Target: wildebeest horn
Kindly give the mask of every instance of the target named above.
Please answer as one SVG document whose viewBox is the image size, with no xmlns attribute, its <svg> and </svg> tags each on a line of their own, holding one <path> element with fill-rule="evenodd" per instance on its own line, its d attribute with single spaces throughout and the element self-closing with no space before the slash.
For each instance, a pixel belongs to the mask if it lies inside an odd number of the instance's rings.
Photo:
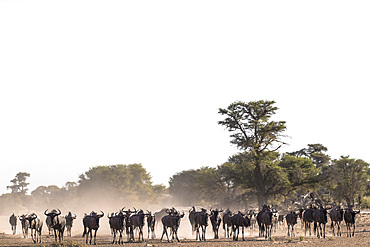
<svg viewBox="0 0 370 247">
<path fill-rule="evenodd" d="M 58 209 L 56 209 L 60 212 L 58 213 L 56 213 L 56 215 L 60 215 L 61 213 L 62 212 Z"/>
<path fill-rule="evenodd" d="M 101 215 L 100 217 L 103 217 L 104 216 L 104 212 L 100 210 L 102 214 Z"/>
<path fill-rule="evenodd" d="M 46 209 L 44 213 L 46 216 L 49 216 L 49 213 L 47 213 L 48 209 Z"/>
</svg>

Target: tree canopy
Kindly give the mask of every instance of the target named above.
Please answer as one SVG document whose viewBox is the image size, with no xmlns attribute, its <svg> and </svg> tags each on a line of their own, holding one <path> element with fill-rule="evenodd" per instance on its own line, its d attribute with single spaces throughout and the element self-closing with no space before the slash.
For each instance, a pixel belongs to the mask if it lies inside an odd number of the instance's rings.
<svg viewBox="0 0 370 247">
<path fill-rule="evenodd" d="M 240 101 L 232 103 L 225 109 L 220 108 L 219 113 L 226 118 L 217 123 L 225 127 L 231 134 L 231 143 L 237 146 L 248 160 L 253 166 L 253 188 L 258 199 L 258 205 L 261 206 L 266 203 L 269 196 L 282 192 L 282 187 L 275 184 L 284 180 L 283 175 L 280 170 L 276 165 L 276 155 L 274 154 L 284 143 L 283 138 L 283 134 L 286 129 L 285 121 L 274 121 L 270 118 L 276 113 L 277 108 L 274 101 L 259 100 L 246 103 Z"/>
</svg>

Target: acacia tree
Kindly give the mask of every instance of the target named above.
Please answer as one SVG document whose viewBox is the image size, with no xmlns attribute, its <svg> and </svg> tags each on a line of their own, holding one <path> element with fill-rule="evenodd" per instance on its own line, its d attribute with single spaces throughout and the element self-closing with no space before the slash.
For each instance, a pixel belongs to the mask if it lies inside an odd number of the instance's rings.
<svg viewBox="0 0 370 247">
<path fill-rule="evenodd" d="M 27 187 L 30 184 L 26 182 L 27 178 L 30 177 L 30 174 L 25 172 L 20 172 L 16 174 L 15 178 L 10 181 L 13 184 L 9 186 L 6 188 L 11 190 L 11 194 L 15 194 L 18 193 L 24 195 L 25 195 L 28 190 Z"/>
<path fill-rule="evenodd" d="M 332 164 L 324 170 L 324 175 L 331 180 L 332 189 L 334 197 L 338 202 L 344 200 L 348 205 L 352 204 L 354 200 L 357 196 L 363 195 L 366 189 L 368 182 L 369 176 L 367 175 L 367 171 L 369 168 L 369 164 L 364 161 L 360 159 L 350 159 L 349 156 L 341 156 L 340 160 L 333 160 Z"/>
<path fill-rule="evenodd" d="M 225 127 L 231 134 L 231 143 L 236 145 L 241 151 L 247 154 L 248 160 L 253 166 L 253 188 L 257 197 L 259 206 L 267 202 L 268 197 L 282 192 L 285 188 L 278 186 L 274 186 L 270 180 L 279 180 L 279 172 L 274 165 L 271 154 L 277 151 L 285 143 L 282 141 L 283 133 L 286 129 L 285 121 L 274 121 L 270 119 L 275 113 L 278 108 L 274 106 L 275 101 L 254 101 L 246 103 L 241 101 L 232 103 L 225 109 L 220 108 L 218 113 L 226 117 L 224 120 L 217 123 Z"/>
</svg>

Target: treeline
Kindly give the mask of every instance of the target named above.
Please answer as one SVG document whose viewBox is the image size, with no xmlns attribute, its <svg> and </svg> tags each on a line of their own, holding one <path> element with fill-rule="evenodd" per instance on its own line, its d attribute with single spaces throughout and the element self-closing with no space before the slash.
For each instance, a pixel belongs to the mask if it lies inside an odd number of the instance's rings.
<svg viewBox="0 0 370 247">
<path fill-rule="evenodd" d="M 317 149 L 312 155 L 324 158 L 328 162 L 322 163 L 322 159 L 315 160 L 312 156 L 299 157 L 292 153 L 276 154 L 275 159 L 268 164 L 269 168 L 264 171 L 264 179 L 267 190 L 267 203 L 272 203 L 277 206 L 286 207 L 299 200 L 299 196 L 313 192 L 322 202 L 327 203 L 361 204 L 365 207 L 370 207 L 370 201 L 369 164 L 359 159 L 352 159 L 348 157 L 342 157 L 338 160 L 329 160 L 327 155 Z M 258 207 L 257 192 L 253 166 L 242 153 L 229 158 L 228 162 L 216 167 L 204 167 L 180 172 L 171 177 L 170 181 L 169 192 L 180 205 L 209 205 L 232 208 L 241 208 Z M 313 150 L 317 147 L 325 148 L 319 144 L 310 145 L 306 150 Z"/>
<path fill-rule="evenodd" d="M 68 182 L 61 188 L 54 185 L 48 186 L 41 186 L 28 193 L 27 179 L 31 174 L 19 172 L 7 188 L 12 192 L 0 196 L 0 213 L 11 211 L 21 212 L 30 208 L 78 208 L 87 212 L 92 208 L 111 208 L 115 210 L 121 207 L 141 206 L 153 208 L 153 205 L 162 206 L 188 206 L 197 205 L 234 208 L 257 207 L 265 203 L 272 203 L 276 205 L 291 204 L 297 200 L 297 195 L 303 195 L 312 192 L 323 202 L 352 204 L 357 203 L 370 207 L 370 173 L 369 164 L 362 160 L 343 156 L 339 159 L 331 159 L 327 152 L 327 148 L 321 144 L 310 144 L 303 149 L 288 153 L 279 153 L 280 148 L 285 144 L 285 138 L 286 122 L 273 120 L 277 109 L 274 101 L 262 101 L 249 102 L 235 102 L 223 109 L 219 108 L 219 114 L 225 118 L 217 123 L 230 132 L 231 143 L 237 147 L 240 152 L 231 156 L 226 162 L 216 167 L 202 167 L 198 169 L 185 170 L 173 175 L 170 179 L 168 189 L 163 185 L 153 185 L 149 172 L 139 164 L 102 166 L 93 167 L 79 177 L 78 182 Z"/>
<path fill-rule="evenodd" d="M 30 175 L 29 173 L 19 172 L 7 187 L 11 192 L 0 196 L 0 214 L 6 214 L 10 212 L 27 212 L 31 210 L 51 208 L 70 209 L 77 209 L 85 212 L 89 212 L 93 209 L 107 209 L 116 210 L 125 206 L 144 206 L 162 203 L 165 194 L 167 189 L 164 185 L 154 185 L 151 180 L 151 176 L 141 164 L 98 166 L 91 168 L 86 172 L 80 175 L 78 182 L 68 182 L 61 188 L 55 185 L 45 186 L 40 186 L 28 193 L 28 186 L 27 179 Z"/>
</svg>

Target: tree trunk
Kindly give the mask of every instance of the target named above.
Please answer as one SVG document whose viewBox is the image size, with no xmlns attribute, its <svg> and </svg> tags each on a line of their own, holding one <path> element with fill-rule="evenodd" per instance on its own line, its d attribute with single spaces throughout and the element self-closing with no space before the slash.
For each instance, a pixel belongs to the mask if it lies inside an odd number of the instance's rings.
<svg viewBox="0 0 370 247">
<path fill-rule="evenodd" d="M 266 195 L 262 192 L 257 192 L 258 204 L 259 211 L 260 210 L 262 210 L 262 206 L 267 203 L 267 199 Z"/>
</svg>

